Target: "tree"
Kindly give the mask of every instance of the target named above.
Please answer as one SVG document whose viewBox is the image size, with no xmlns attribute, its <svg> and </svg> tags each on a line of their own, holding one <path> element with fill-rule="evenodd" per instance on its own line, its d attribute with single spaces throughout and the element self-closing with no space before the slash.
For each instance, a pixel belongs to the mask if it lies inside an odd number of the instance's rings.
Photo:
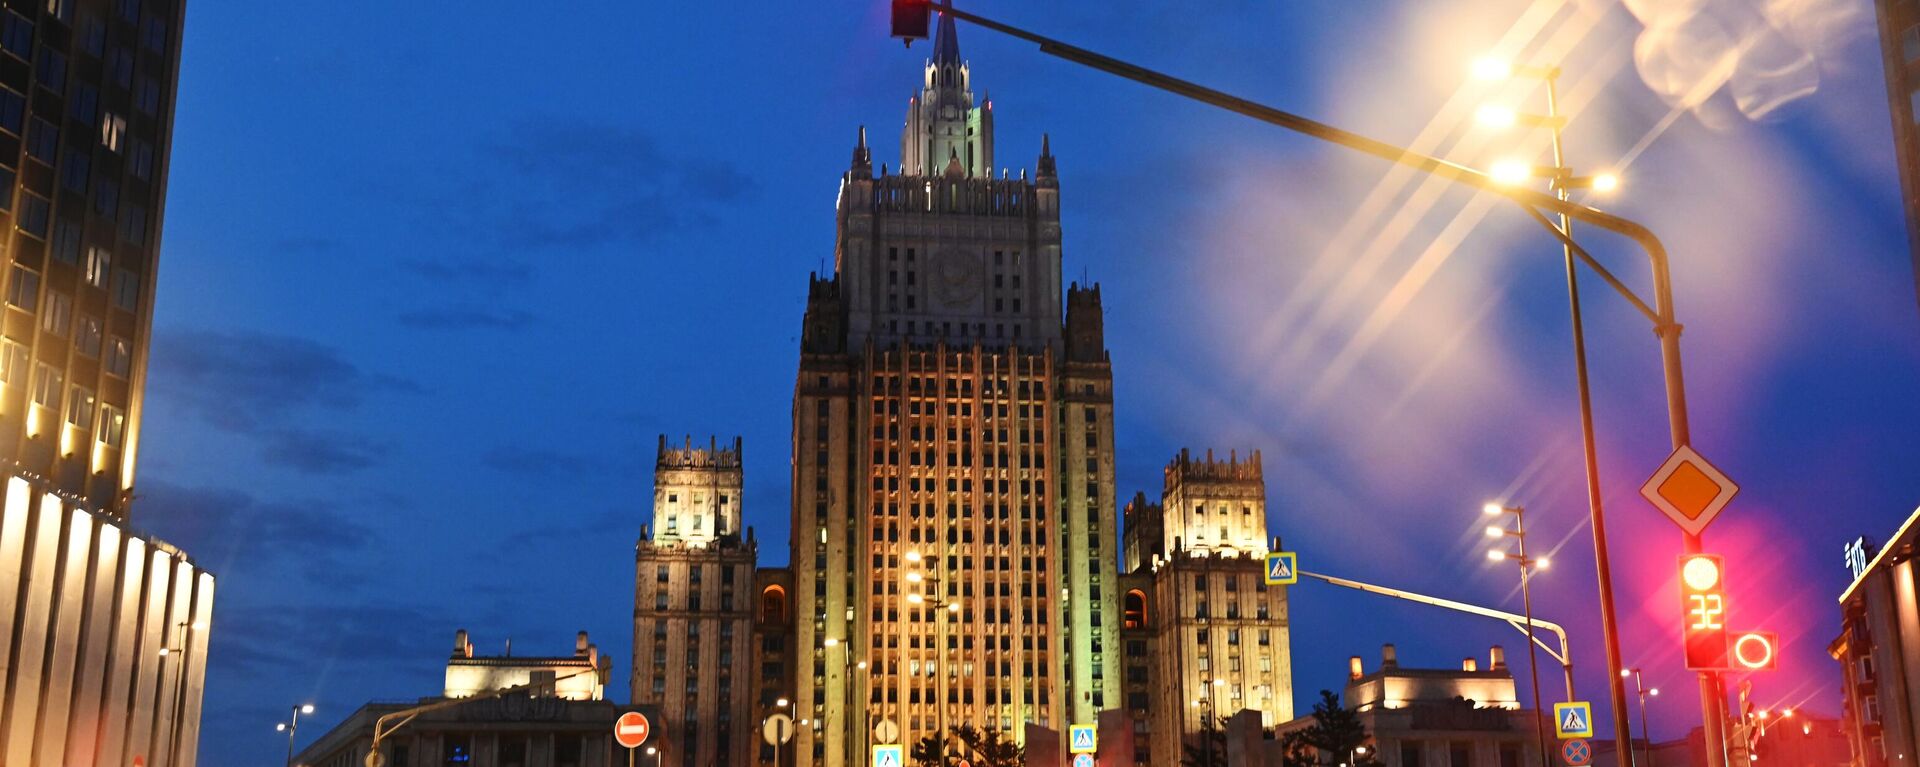
<svg viewBox="0 0 1920 767">
<path fill-rule="evenodd" d="M 1182 767 L 1227 767 L 1228 763 L 1226 734 L 1223 729 L 1215 726 L 1215 721 L 1211 713 L 1202 713 L 1202 730 L 1199 736 L 1200 742 L 1183 744 Z"/>
<path fill-rule="evenodd" d="M 939 752 L 939 739 L 937 735 L 931 734 L 920 739 L 913 744 L 909 753 L 909 757 L 917 767 L 940 767 Z"/>
<path fill-rule="evenodd" d="M 1024 748 L 1011 740 L 1000 730 L 990 727 L 983 730 L 976 729 L 970 724 L 963 724 L 954 728 L 954 735 L 970 755 L 974 767 L 1023 767 L 1025 761 Z"/>
<path fill-rule="evenodd" d="M 1376 752 L 1371 749 L 1362 755 L 1359 749 L 1367 744 L 1368 734 L 1356 711 L 1342 706 L 1338 694 L 1322 689 L 1320 702 L 1313 706 L 1313 724 L 1286 734 L 1282 739 L 1285 767 L 1325 767 L 1329 765 L 1350 764 L 1354 767 L 1383 767 Z"/>
</svg>

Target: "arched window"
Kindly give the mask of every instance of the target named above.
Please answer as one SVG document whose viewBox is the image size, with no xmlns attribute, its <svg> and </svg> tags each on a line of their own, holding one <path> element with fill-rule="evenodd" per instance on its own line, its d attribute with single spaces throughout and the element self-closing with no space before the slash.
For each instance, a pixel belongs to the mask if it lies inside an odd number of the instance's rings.
<svg viewBox="0 0 1920 767">
<path fill-rule="evenodd" d="M 763 590 L 761 608 L 761 621 L 765 624 L 786 624 L 786 593 L 783 588 L 777 585 L 772 585 Z"/>
<path fill-rule="evenodd" d="M 1136 589 L 1128 591 L 1124 598 L 1123 619 L 1123 628 L 1132 629 L 1146 627 L 1147 618 L 1146 597 L 1142 591 Z"/>
</svg>

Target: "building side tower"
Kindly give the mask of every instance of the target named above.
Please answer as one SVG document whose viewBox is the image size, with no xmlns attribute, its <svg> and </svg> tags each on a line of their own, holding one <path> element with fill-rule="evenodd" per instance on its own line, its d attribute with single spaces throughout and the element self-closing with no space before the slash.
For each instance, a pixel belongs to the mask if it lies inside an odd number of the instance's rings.
<svg viewBox="0 0 1920 767">
<path fill-rule="evenodd" d="M 14 5 L 0 14 L 0 138 L 0 216 L 9 264 L 0 275 L 4 320 L 0 322 L 0 462 L 49 481 L 57 491 L 124 519 L 132 492 L 172 130 L 183 0 L 62 0 Z"/>
<path fill-rule="evenodd" d="M 1265 583 L 1264 555 L 1280 545 L 1266 536 L 1265 486 L 1257 450 L 1243 461 L 1234 453 L 1219 461 L 1210 450 L 1200 459 L 1183 449 L 1166 467 L 1160 505 L 1151 504 L 1140 494 L 1127 506 L 1128 586 L 1122 604 L 1129 676 L 1128 709 L 1136 717 L 1145 710 L 1149 743 L 1135 743 L 1138 764 L 1179 764 L 1183 743 L 1196 742 L 1212 717 L 1216 726 L 1243 711 L 1254 711 L 1265 728 L 1293 719 L 1289 619 L 1286 586 Z M 1143 669 L 1148 683 L 1138 684 Z"/>
<path fill-rule="evenodd" d="M 970 72 L 960 57 L 952 20 L 942 18 L 921 94 L 912 103 L 903 137 L 901 173 L 876 165 L 862 129 L 839 193 L 834 273 L 810 281 L 793 409 L 793 591 L 796 717 L 812 722 L 794 743 L 800 764 L 843 765 L 866 760 L 878 732 L 903 745 L 959 724 L 1001 730 L 1017 741 L 1048 730 L 1057 738 L 1118 698 L 1111 374 L 1101 331 L 1099 292 L 1061 282 L 1060 197 L 1055 161 L 1046 139 L 1032 174 L 991 173 L 993 134 L 989 110 L 972 108 Z"/>
<path fill-rule="evenodd" d="M 1920 299 L 1920 7 L 1898 0 L 1874 0 L 1889 106 L 1902 201 L 1916 286 L 1916 297 Z"/>
<path fill-rule="evenodd" d="M 742 446 L 738 438 L 727 448 L 712 440 L 706 448 L 695 447 L 689 438 L 682 447 L 672 447 L 662 436 L 656 462 L 653 526 L 643 528 L 637 545 L 631 702 L 658 707 L 663 765 L 745 764 L 753 759 L 758 735 L 754 711 L 752 662 L 755 654 L 756 546 L 750 531 L 741 532 Z"/>
</svg>

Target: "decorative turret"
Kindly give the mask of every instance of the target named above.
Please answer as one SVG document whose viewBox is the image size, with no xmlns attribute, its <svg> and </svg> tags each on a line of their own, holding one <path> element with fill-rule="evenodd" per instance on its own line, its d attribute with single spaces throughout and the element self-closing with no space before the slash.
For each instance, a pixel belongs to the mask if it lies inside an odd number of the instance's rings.
<svg viewBox="0 0 1920 767">
<path fill-rule="evenodd" d="M 1055 160 L 1050 150 L 1050 135 L 1043 133 L 1043 141 L 1041 153 L 1037 162 L 1036 183 L 1041 186 L 1048 187 L 1058 187 L 1057 172 Z"/>
<path fill-rule="evenodd" d="M 991 103 L 976 108 L 970 85 L 970 68 L 961 57 L 954 20 L 944 13 L 940 18 L 932 57 L 926 61 L 921 93 L 911 99 L 902 136 L 902 174 L 943 176 L 951 158 L 958 158 L 965 177 L 990 178 L 993 165 L 993 149 Z"/>
<path fill-rule="evenodd" d="M 1067 360 L 1073 362 L 1103 363 L 1108 361 L 1108 354 L 1104 344 L 1103 315 L 1099 285 L 1082 286 L 1075 282 L 1067 291 L 1065 324 Z"/>
<path fill-rule="evenodd" d="M 872 175 L 871 153 L 867 143 L 866 131 L 863 124 L 858 131 L 857 142 L 852 154 L 851 171 L 857 177 L 868 177 Z"/>
</svg>

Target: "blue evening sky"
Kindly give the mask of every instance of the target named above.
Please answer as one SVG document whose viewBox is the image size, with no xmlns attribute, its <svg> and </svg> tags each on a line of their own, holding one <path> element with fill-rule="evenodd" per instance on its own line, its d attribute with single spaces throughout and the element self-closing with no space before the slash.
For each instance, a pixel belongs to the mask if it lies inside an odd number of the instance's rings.
<svg viewBox="0 0 1920 767">
<path fill-rule="evenodd" d="M 885 38 L 885 3 L 414 3 L 194 1 L 187 20 L 136 524 L 180 544 L 221 577 L 204 728 L 209 767 L 271 764 L 286 745 L 273 728 L 293 703 L 314 701 L 303 744 L 368 700 L 435 695 L 456 628 L 469 628 L 482 652 L 563 653 L 583 628 L 615 659 L 611 698 L 627 699 L 633 541 L 648 509 L 656 435 L 745 436 L 748 511 L 768 566 L 786 562 L 789 404 L 807 273 L 832 263 L 834 194 L 859 125 L 869 126 L 877 159 L 898 165 L 897 133 L 926 52 Z M 1542 92 L 1470 80 L 1466 62 L 1488 49 L 1562 65 L 1570 160 L 1582 169 L 1621 168 L 1626 186 L 1594 203 L 1647 222 L 1672 248 L 1696 446 L 1745 486 L 1707 541 L 1731 561 L 1734 623 L 1779 630 L 1789 644 L 1781 670 L 1753 678 L 1758 699 L 1837 715 L 1839 670 L 1823 651 L 1836 632 L 1843 541 L 1887 534 L 1920 502 L 1920 325 L 1868 0 L 1395 1 L 979 3 L 970 7 L 1092 48 L 1479 167 L 1507 155 L 1545 161 L 1543 135 L 1474 126 L 1475 106 L 1494 99 L 1540 108 Z M 1158 495 L 1161 467 L 1181 447 L 1264 452 L 1273 529 L 1310 569 L 1518 610 L 1515 572 L 1486 561 L 1478 507 L 1490 497 L 1522 504 L 1555 565 L 1535 583 L 1540 615 L 1571 627 L 1582 697 L 1605 701 L 1561 258 L 1551 239 L 1509 204 L 1408 176 L 1374 160 L 1067 64 L 1009 39 L 961 28 L 978 95 L 993 98 L 1002 164 L 1030 169 L 1045 131 L 1060 162 L 1067 276 L 1102 284 L 1115 377 L 1121 489 Z M 1648 324 L 1589 273 L 1584 275 L 1599 441 L 1626 658 L 1661 688 L 1654 735 L 1678 738 L 1699 719 L 1677 656 L 1676 531 L 1635 493 L 1668 451 L 1658 361 Z M 1520 635 L 1497 623 L 1308 584 L 1291 592 L 1296 701 L 1343 681 L 1347 657 L 1398 642 L 1405 665 L 1447 666 L 1503 643 L 1523 672 Z M 1596 255 L 1637 290 L 1648 291 L 1645 260 L 1610 236 L 1581 230 Z"/>
</svg>

